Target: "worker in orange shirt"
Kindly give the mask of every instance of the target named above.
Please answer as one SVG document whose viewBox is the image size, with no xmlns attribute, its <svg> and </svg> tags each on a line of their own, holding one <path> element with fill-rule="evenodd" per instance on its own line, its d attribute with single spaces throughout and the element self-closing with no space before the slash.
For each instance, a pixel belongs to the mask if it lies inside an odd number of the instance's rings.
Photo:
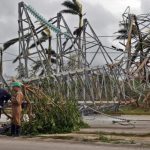
<svg viewBox="0 0 150 150">
<path fill-rule="evenodd" d="M 21 105 L 22 107 L 23 94 L 21 90 L 21 88 L 22 84 L 19 82 L 12 82 L 12 100 L 11 98 L 12 106 L 12 115 L 11 130 L 11 135 L 14 136 L 19 136 L 20 134 L 21 117 L 22 108 Z"/>
</svg>

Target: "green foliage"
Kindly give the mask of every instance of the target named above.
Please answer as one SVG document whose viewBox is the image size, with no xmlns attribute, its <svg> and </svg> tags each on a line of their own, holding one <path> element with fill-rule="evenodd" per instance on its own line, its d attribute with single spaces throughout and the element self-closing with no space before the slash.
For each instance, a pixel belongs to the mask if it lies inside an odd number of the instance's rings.
<svg viewBox="0 0 150 150">
<path fill-rule="evenodd" d="M 140 115 L 149 115 L 150 114 L 150 110 L 146 108 L 140 107 L 136 107 L 138 106 L 132 105 L 131 104 L 120 108 L 119 113 L 124 114 L 131 114 L 135 115 L 133 114 Z M 138 104 L 141 105 L 141 103 Z"/>
<path fill-rule="evenodd" d="M 47 134 L 56 133 L 64 133 L 73 131 L 81 129 L 79 128 L 85 125 L 84 124 L 80 116 L 77 106 L 74 101 L 70 100 L 63 102 L 61 102 L 57 99 L 58 100 L 54 99 L 58 102 L 56 102 L 59 106 L 59 107 L 56 105 L 47 104 L 47 100 L 45 100 L 35 103 L 33 108 L 34 110 L 34 117 L 27 122 L 23 122 L 22 125 L 22 134 L 25 135 Z"/>
</svg>

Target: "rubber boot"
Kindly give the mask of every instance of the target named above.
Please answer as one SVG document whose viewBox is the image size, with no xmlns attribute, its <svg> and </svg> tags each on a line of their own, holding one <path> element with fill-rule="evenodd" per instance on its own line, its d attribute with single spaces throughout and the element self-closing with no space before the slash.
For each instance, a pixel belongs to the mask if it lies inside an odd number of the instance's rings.
<svg viewBox="0 0 150 150">
<path fill-rule="evenodd" d="M 20 126 L 18 125 L 16 125 L 16 135 L 15 133 L 16 136 L 20 136 Z"/>
<path fill-rule="evenodd" d="M 16 132 L 15 133 L 16 129 L 16 126 L 13 124 L 11 124 L 11 136 L 15 136 Z"/>
</svg>

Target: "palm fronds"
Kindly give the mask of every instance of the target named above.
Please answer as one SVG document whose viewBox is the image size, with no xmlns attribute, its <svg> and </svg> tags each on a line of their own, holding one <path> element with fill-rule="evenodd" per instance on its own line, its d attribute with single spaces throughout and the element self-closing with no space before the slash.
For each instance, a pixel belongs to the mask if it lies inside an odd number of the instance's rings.
<svg viewBox="0 0 150 150">
<path fill-rule="evenodd" d="M 134 62 L 137 57 L 139 52 L 141 49 L 141 44 L 143 45 L 142 46 L 143 50 L 146 50 L 144 56 L 147 56 L 150 51 L 150 39 L 149 35 L 146 35 L 142 37 L 142 43 L 141 43 L 140 44 L 140 40 L 135 46 L 135 51 L 131 59 L 131 62 Z"/>
<path fill-rule="evenodd" d="M 76 11 L 67 9 L 68 10 L 64 10 L 60 11 L 63 13 L 67 13 L 75 15 L 79 15 L 78 14 Z"/>
<path fill-rule="evenodd" d="M 76 30 L 72 33 L 78 37 L 79 36 L 80 36 L 83 29 L 83 27 L 80 27 L 76 29 Z"/>
<path fill-rule="evenodd" d="M 71 1 L 67 0 L 65 1 L 61 4 L 67 8 L 67 9 L 60 11 L 63 13 L 68 13 L 76 15 L 82 16 L 82 6 L 77 0 L 73 0 Z"/>
<path fill-rule="evenodd" d="M 30 49 L 36 47 L 36 45 L 38 45 L 44 42 L 49 38 L 47 37 L 42 36 L 41 38 L 40 38 L 32 44 L 31 45 L 29 48 Z"/>
<path fill-rule="evenodd" d="M 5 50 L 11 46 L 12 45 L 19 41 L 19 38 L 16 38 L 12 39 L 8 41 L 3 44 L 3 50 Z"/>
<path fill-rule="evenodd" d="M 21 52 L 13 61 L 13 63 L 16 63 L 23 54 L 23 52 Z"/>
<path fill-rule="evenodd" d="M 119 31 L 117 33 L 123 34 L 127 34 L 127 29 L 124 28 L 124 29 L 117 30 Z"/>
<path fill-rule="evenodd" d="M 36 61 L 36 63 L 32 68 L 35 72 L 40 68 L 42 64 L 41 61 Z"/>
</svg>

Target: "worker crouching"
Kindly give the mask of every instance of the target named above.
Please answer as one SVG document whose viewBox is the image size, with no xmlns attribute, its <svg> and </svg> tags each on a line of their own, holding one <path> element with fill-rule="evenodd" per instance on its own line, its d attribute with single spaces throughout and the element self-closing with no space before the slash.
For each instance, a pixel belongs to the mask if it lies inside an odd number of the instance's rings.
<svg viewBox="0 0 150 150">
<path fill-rule="evenodd" d="M 19 136 L 20 134 L 21 117 L 22 108 L 22 106 L 21 108 L 23 98 L 23 94 L 21 90 L 21 85 L 23 85 L 19 82 L 13 82 L 12 85 L 12 92 L 13 90 L 12 99 L 12 115 L 11 130 L 11 135 L 14 136 Z"/>
</svg>

